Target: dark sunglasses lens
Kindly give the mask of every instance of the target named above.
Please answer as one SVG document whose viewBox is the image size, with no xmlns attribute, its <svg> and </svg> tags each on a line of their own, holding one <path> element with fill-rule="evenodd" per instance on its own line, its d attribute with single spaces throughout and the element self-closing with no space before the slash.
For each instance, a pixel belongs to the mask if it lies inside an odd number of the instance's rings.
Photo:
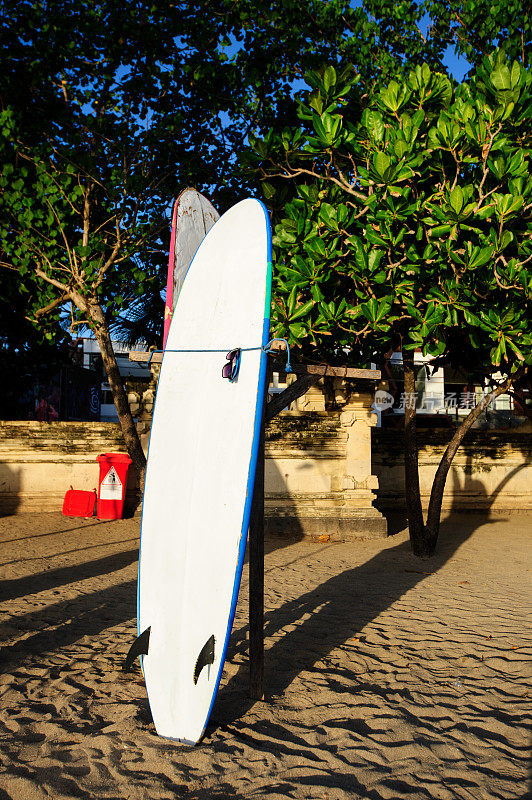
<svg viewBox="0 0 532 800">
<path fill-rule="evenodd" d="M 228 352 L 226 356 L 228 363 L 223 366 L 222 370 L 222 374 L 223 378 L 227 378 L 232 381 L 235 379 L 239 369 L 240 361 L 240 355 L 241 351 L 239 347 L 233 350 Z"/>
</svg>

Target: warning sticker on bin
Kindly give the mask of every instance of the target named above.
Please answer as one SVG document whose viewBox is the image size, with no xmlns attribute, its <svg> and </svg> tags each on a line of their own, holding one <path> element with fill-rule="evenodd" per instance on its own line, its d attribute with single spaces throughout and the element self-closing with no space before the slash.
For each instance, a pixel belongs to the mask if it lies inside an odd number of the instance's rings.
<svg viewBox="0 0 532 800">
<path fill-rule="evenodd" d="M 101 483 L 100 490 L 100 499 L 105 500 L 120 500 L 122 497 L 122 492 L 123 486 L 114 467 L 111 467 L 109 471 Z"/>
</svg>

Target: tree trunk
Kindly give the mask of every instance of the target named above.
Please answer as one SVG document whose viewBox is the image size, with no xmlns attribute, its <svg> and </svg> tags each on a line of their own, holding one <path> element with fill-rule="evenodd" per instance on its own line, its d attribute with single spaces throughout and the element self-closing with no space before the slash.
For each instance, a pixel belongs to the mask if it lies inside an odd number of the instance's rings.
<svg viewBox="0 0 532 800">
<path fill-rule="evenodd" d="M 420 492 L 416 427 L 416 399 L 415 394 L 416 374 L 413 357 L 409 355 L 403 355 L 404 375 L 404 390 L 405 404 L 404 437 L 405 491 L 405 496 L 411 544 L 414 554 L 424 558 L 430 554 L 428 545 L 426 541 Z"/>
<path fill-rule="evenodd" d="M 404 357 L 405 393 L 405 494 L 411 544 L 414 554 L 423 558 L 427 558 L 434 554 L 439 533 L 442 502 L 447 476 L 456 452 L 474 423 L 491 402 L 506 391 L 525 372 L 522 370 L 501 384 L 481 401 L 470 413 L 457 429 L 447 447 L 438 467 L 432 486 L 426 524 L 424 524 L 419 482 L 418 454 L 416 436 L 416 413 L 414 393 L 415 389 L 415 369 L 412 357 Z"/>
<path fill-rule="evenodd" d="M 500 395 L 506 392 L 514 381 L 519 378 L 519 373 L 505 381 L 488 395 L 484 397 L 480 403 L 472 409 L 470 413 L 457 429 L 447 447 L 438 467 L 432 487 L 427 517 L 426 530 L 428 539 L 433 542 L 432 553 L 434 550 L 439 532 L 442 502 L 447 476 L 456 452 L 474 423 L 491 402 Z"/>
<path fill-rule="evenodd" d="M 93 330 L 100 349 L 105 370 L 113 397 L 126 447 L 141 487 L 143 482 L 146 460 L 131 412 L 124 386 L 113 349 L 109 329 L 103 312 L 99 304 L 90 304 L 89 309 L 89 314 Z"/>
</svg>

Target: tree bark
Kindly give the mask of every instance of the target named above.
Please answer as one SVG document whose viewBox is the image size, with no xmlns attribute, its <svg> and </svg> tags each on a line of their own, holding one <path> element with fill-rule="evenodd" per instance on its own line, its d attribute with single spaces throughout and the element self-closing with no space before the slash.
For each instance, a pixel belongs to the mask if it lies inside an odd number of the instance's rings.
<svg viewBox="0 0 532 800">
<path fill-rule="evenodd" d="M 430 554 L 428 544 L 425 538 L 425 532 L 419 482 L 418 453 L 417 445 L 415 392 L 416 374 L 413 356 L 409 355 L 403 355 L 405 403 L 404 437 L 405 495 L 411 546 L 415 555 L 425 557 Z"/>
<path fill-rule="evenodd" d="M 428 510 L 426 528 L 426 536 L 432 547 L 430 555 L 434 551 L 439 533 L 442 502 L 447 476 L 456 452 L 474 423 L 491 402 L 499 396 L 507 391 L 512 384 L 519 379 L 519 372 L 515 376 L 509 378 L 501 384 L 481 401 L 470 413 L 457 429 L 447 447 L 438 467 L 432 486 Z"/>
<path fill-rule="evenodd" d="M 141 487 L 143 482 L 146 465 L 146 460 L 131 412 L 124 386 L 119 370 L 112 344 L 110 333 L 104 314 L 99 304 L 90 304 L 88 311 L 92 329 L 99 345 L 105 370 L 113 397 L 126 447 Z"/>
<path fill-rule="evenodd" d="M 419 483 L 418 453 L 416 435 L 415 380 L 416 374 L 412 356 L 403 358 L 405 386 L 405 495 L 411 544 L 414 554 L 425 559 L 434 554 L 439 534 L 442 503 L 447 476 L 456 452 L 474 423 L 493 400 L 508 390 L 510 386 L 526 371 L 521 370 L 498 386 L 475 407 L 457 429 L 447 447 L 438 467 L 431 490 L 426 525 L 424 522 Z"/>
</svg>

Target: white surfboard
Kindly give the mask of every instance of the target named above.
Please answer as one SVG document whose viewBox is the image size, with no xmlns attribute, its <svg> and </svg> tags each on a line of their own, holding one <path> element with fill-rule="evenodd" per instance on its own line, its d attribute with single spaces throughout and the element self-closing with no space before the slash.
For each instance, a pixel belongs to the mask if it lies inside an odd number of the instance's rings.
<svg viewBox="0 0 532 800">
<path fill-rule="evenodd" d="M 157 732 L 162 736 L 192 744 L 199 740 L 206 726 L 220 679 L 234 616 L 247 537 L 260 432 L 267 359 L 261 347 L 268 341 L 271 275 L 271 235 L 267 211 L 258 200 L 248 199 L 237 204 L 221 217 L 200 245 L 181 289 L 163 357 L 152 424 L 143 505 L 138 593 L 138 639 L 150 642 L 142 662 L 151 711 Z M 233 382 L 221 376 L 228 350 L 242 348 L 239 374 Z"/>
<path fill-rule="evenodd" d="M 166 344 L 171 320 L 186 273 L 201 242 L 220 216 L 209 200 L 193 188 L 187 188 L 180 193 L 175 202 L 173 210 L 167 283 L 164 321 L 163 348 Z"/>
</svg>

